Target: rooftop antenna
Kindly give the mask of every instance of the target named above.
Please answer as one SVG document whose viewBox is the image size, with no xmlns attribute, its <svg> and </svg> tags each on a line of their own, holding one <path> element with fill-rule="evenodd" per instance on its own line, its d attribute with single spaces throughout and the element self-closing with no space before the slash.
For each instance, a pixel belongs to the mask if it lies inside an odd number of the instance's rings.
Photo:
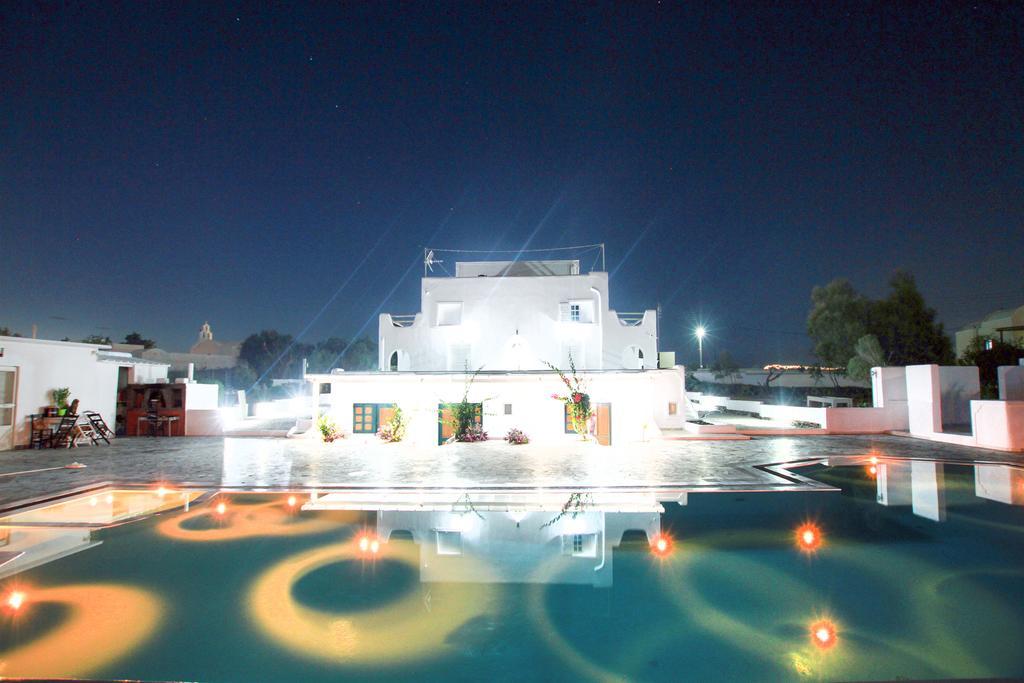
<svg viewBox="0 0 1024 683">
<path fill-rule="evenodd" d="M 601 267 L 602 272 L 606 272 L 605 255 L 605 243 L 600 243 L 600 249 L 602 268 Z"/>
<path fill-rule="evenodd" d="M 436 259 L 433 249 L 424 248 L 424 277 L 428 276 L 428 270 L 432 273 L 434 264 L 439 264 L 444 262 Z"/>
</svg>

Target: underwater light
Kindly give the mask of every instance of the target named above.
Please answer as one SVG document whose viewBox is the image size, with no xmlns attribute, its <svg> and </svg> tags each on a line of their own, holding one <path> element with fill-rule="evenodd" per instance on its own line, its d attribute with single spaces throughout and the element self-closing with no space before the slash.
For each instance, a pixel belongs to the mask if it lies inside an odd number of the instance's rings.
<svg viewBox="0 0 1024 683">
<path fill-rule="evenodd" d="M 824 650 L 830 649 L 836 644 L 838 639 L 835 625 L 830 621 L 826 619 L 822 619 L 811 624 L 809 631 L 812 643 L 818 648 Z"/>
<path fill-rule="evenodd" d="M 6 601 L 8 607 L 16 611 L 20 609 L 24 603 L 26 596 L 23 591 L 12 591 L 9 595 Z"/>
<path fill-rule="evenodd" d="M 161 498 L 165 496 L 167 492 L 168 491 L 162 486 L 157 489 L 156 494 Z"/>
<path fill-rule="evenodd" d="M 653 540 L 651 544 L 651 552 L 657 556 L 662 557 L 669 555 L 672 551 L 672 541 L 670 537 L 664 534 L 658 534 Z"/>
<path fill-rule="evenodd" d="M 216 513 L 219 515 L 224 515 L 226 511 L 226 504 L 223 502 L 219 502 L 216 507 Z"/>
<path fill-rule="evenodd" d="M 869 476 L 873 477 L 877 476 L 878 469 L 876 465 L 872 464 L 867 467 L 867 471 L 869 475 Z"/>
<path fill-rule="evenodd" d="M 380 549 L 380 543 L 379 539 L 367 533 L 362 535 L 358 538 L 357 545 L 358 548 L 361 553 L 375 555 L 379 553 Z"/>
<path fill-rule="evenodd" d="M 805 552 L 814 552 L 820 548 L 822 541 L 822 532 L 815 524 L 808 522 L 797 528 L 795 535 L 798 548 Z"/>
<path fill-rule="evenodd" d="M 287 505 L 290 507 L 294 507 L 296 505 L 297 501 L 296 497 L 293 495 L 288 497 L 287 501 Z"/>
<path fill-rule="evenodd" d="M 112 504 L 114 500 L 114 496 L 112 494 L 108 494 L 105 499 L 107 504 Z"/>
</svg>

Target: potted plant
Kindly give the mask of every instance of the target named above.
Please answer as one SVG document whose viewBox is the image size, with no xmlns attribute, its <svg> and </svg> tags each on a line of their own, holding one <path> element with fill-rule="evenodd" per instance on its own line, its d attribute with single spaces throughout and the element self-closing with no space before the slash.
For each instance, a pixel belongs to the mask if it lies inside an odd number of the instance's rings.
<svg viewBox="0 0 1024 683">
<path fill-rule="evenodd" d="M 521 445 L 529 443 L 529 439 L 525 433 L 518 428 L 511 428 L 506 435 L 505 440 L 512 445 Z"/>
<path fill-rule="evenodd" d="M 56 388 L 51 390 L 51 394 L 52 400 L 57 409 L 57 414 L 62 416 L 66 414 L 68 406 L 68 401 L 70 394 L 70 389 L 66 387 L 62 388 Z"/>
</svg>

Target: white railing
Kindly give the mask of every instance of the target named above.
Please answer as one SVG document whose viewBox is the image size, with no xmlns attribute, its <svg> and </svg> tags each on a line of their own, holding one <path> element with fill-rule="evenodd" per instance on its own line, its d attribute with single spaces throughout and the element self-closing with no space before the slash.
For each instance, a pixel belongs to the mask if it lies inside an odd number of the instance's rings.
<svg viewBox="0 0 1024 683">
<path fill-rule="evenodd" d="M 617 317 L 623 325 L 632 326 L 638 326 L 642 324 L 646 312 L 640 312 L 616 312 Z"/>
<path fill-rule="evenodd" d="M 392 314 L 391 316 L 392 324 L 396 327 L 408 327 L 412 326 L 415 320 L 416 314 L 410 314 L 398 315 Z"/>
</svg>

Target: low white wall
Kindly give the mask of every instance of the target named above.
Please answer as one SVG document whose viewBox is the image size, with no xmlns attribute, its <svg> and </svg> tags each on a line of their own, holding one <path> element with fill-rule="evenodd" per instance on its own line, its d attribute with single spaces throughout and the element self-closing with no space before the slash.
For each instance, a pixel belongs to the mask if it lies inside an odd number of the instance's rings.
<svg viewBox="0 0 1024 683">
<path fill-rule="evenodd" d="M 1019 401 L 1024 400 L 1024 366 L 1019 365 L 1017 366 L 1004 366 L 997 368 L 997 373 L 999 389 L 999 399 L 1006 401 Z"/>
<path fill-rule="evenodd" d="M 760 368 L 743 368 L 732 374 L 718 378 L 713 371 L 706 369 L 694 371 L 693 376 L 699 381 L 709 384 L 738 384 L 756 386 L 764 386 L 768 372 Z M 770 387 L 804 388 L 808 387 L 819 388 L 832 388 L 837 385 L 826 375 L 817 378 L 807 371 L 786 371 L 770 383 Z M 850 379 L 839 375 L 836 379 L 839 387 L 868 387 L 868 382 Z"/>
<path fill-rule="evenodd" d="M 762 404 L 759 408 L 758 414 L 764 418 L 791 422 L 795 421 L 815 423 L 826 429 L 827 413 L 828 409 L 824 408 L 811 407 Z"/>
<path fill-rule="evenodd" d="M 964 425 L 971 423 L 971 401 L 980 400 L 980 381 L 978 368 L 973 366 L 938 366 L 939 393 L 941 404 L 941 425 Z"/>
<path fill-rule="evenodd" d="M 917 365 L 905 367 L 907 388 L 908 422 L 908 428 L 911 434 L 918 435 L 928 435 L 942 432 L 941 403 L 939 391 L 938 365 Z"/>
<path fill-rule="evenodd" d="M 1024 401 L 975 400 L 970 402 L 970 411 L 972 415 L 972 428 L 976 445 L 983 447 L 1015 451 L 1024 449 Z"/>
</svg>

